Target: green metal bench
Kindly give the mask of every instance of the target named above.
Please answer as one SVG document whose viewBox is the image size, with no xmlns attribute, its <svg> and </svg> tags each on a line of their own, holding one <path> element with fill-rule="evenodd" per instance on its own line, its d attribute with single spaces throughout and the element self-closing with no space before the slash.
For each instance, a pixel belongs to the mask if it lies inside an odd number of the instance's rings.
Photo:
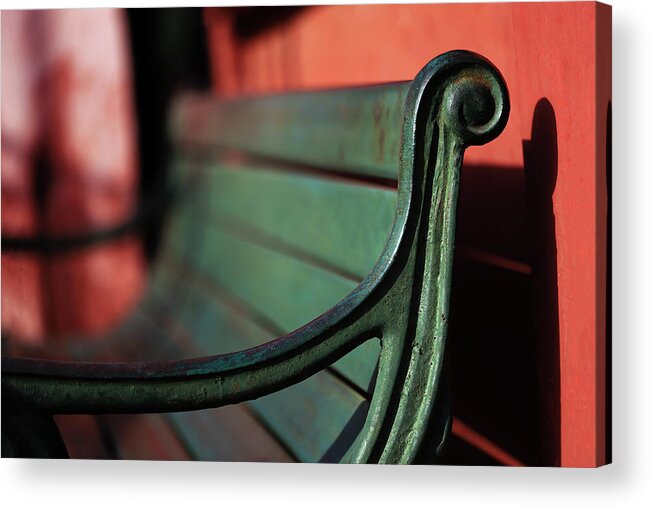
<svg viewBox="0 0 651 507">
<path fill-rule="evenodd" d="M 176 146 L 174 168 L 175 205 L 147 292 L 134 314 L 99 344 L 73 343 L 58 354 L 67 360 L 2 356 L 2 456 L 65 456 L 65 450 L 52 414 L 164 413 L 196 459 L 222 459 L 210 450 L 211 431 L 219 436 L 218 407 L 248 402 L 247 414 L 293 459 L 310 462 L 403 463 L 436 461 L 451 423 L 444 360 L 460 168 L 466 146 L 488 143 L 503 130 L 509 111 L 507 88 L 498 72 L 482 56 L 457 50 L 434 58 L 412 82 L 222 101 L 210 96 L 185 96 L 174 105 L 170 127 Z"/>
</svg>

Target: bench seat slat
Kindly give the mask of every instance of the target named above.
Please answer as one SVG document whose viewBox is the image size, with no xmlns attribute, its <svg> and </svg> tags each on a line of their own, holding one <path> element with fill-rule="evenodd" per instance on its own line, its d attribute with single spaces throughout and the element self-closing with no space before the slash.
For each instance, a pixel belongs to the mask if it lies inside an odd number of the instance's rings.
<svg viewBox="0 0 651 507">
<path fill-rule="evenodd" d="M 271 320 L 285 333 L 297 329 L 326 311 L 350 292 L 357 286 L 357 282 L 263 246 L 251 243 L 226 230 L 211 229 L 206 227 L 203 233 L 203 245 L 200 251 L 195 250 L 185 251 L 187 261 L 197 267 L 206 277 L 248 303 L 258 312 Z"/>
<path fill-rule="evenodd" d="M 101 416 L 102 422 L 115 446 L 116 458 L 134 460 L 159 460 L 186 461 L 192 458 L 179 440 L 163 414 L 122 414 L 120 415 L 107 415 Z"/>
<path fill-rule="evenodd" d="M 230 308 L 194 285 L 188 284 L 180 295 L 183 299 L 174 316 L 193 338 L 193 343 L 201 355 L 219 354 L 237 351 L 266 342 L 274 337 L 269 331 L 259 326 L 254 322 L 235 312 Z"/>
<path fill-rule="evenodd" d="M 249 403 L 259 417 L 299 460 L 315 462 L 323 460 L 337 461 L 361 427 L 368 405 L 367 399 L 345 383 L 335 377 L 328 371 L 322 371 L 298 384 Z M 184 292 L 180 295 L 182 310 L 176 314 L 191 336 L 207 335 L 220 338 L 219 344 L 209 344 L 209 340 L 198 339 L 199 354 L 214 353 L 215 349 L 224 350 L 234 350 L 256 345 L 274 337 L 260 328 L 257 333 L 241 333 L 245 326 L 254 326 L 236 313 L 226 311 L 218 300 L 211 299 L 190 281 L 186 280 Z M 232 450 L 224 436 L 216 435 L 210 438 L 210 429 L 217 434 L 216 428 L 222 429 L 223 408 L 212 411 L 203 411 L 190 413 L 170 414 L 170 418 L 181 437 L 198 459 L 236 460 L 237 453 L 231 456 L 230 451 L 240 447 L 239 442 Z M 360 356 L 368 363 L 373 355 L 375 364 L 379 350 L 379 342 L 374 340 L 364 344 L 340 361 L 352 373 L 356 367 L 358 379 L 366 364 L 360 365 Z M 208 438 L 210 442 L 209 449 L 201 450 L 199 442 L 205 443 Z M 260 456 L 253 454 L 246 459 L 240 454 L 240 459 L 261 460 Z M 372 371 L 364 373 L 366 386 L 370 381 Z M 234 431 L 228 416 L 225 431 Z M 210 318 L 210 323 L 206 325 L 202 318 Z M 226 321 L 217 321 L 221 317 L 227 316 Z M 256 426 L 249 420 L 248 425 Z M 165 294 L 173 292 L 168 289 Z"/>
<path fill-rule="evenodd" d="M 198 189 L 210 195 L 211 217 L 218 216 L 223 219 L 214 227 L 228 223 L 229 215 L 236 215 L 252 226 L 317 257 L 321 255 L 324 262 L 336 264 L 344 270 L 353 271 L 358 281 L 369 271 L 380 255 L 395 211 L 395 191 L 391 189 L 360 185 L 334 180 L 326 180 L 303 174 L 285 173 L 259 167 L 231 169 L 212 164 L 206 171 L 208 181 Z M 183 306 L 179 316 L 196 341 L 202 341 L 201 350 L 207 354 L 231 352 L 243 348 L 242 337 L 248 337 L 246 346 L 257 345 L 292 330 L 317 316 L 320 312 L 304 313 L 285 319 L 270 311 L 266 299 L 256 305 L 256 299 L 245 298 L 259 309 L 263 309 L 278 326 L 276 333 L 262 333 L 259 326 L 232 314 L 233 310 L 217 303 L 204 301 L 207 295 L 195 294 L 196 290 L 190 291 L 191 301 Z M 335 363 L 335 368 L 364 392 L 369 391 L 379 355 L 379 342 L 373 339 Z M 275 274 L 274 264 L 269 264 L 265 249 L 254 266 L 244 266 L 243 273 L 235 274 L 230 266 L 229 258 L 240 260 L 241 248 L 226 246 L 230 253 L 228 257 L 216 256 L 228 279 L 227 287 L 238 287 L 243 276 L 253 276 L 253 288 L 286 287 L 284 278 L 264 279 Z M 318 277 L 312 276 L 312 267 L 308 265 L 309 273 L 301 279 L 310 283 L 305 289 L 291 294 L 280 294 L 291 301 L 281 302 L 283 312 L 296 311 L 293 303 L 306 291 L 323 294 L 322 290 L 314 290 L 314 283 Z M 358 283 L 334 278 L 345 287 L 323 303 L 321 308 L 329 308 Z M 202 228 L 193 219 L 192 212 L 186 210 L 180 227 L 195 229 L 198 237 Z M 179 242 L 178 247 L 196 256 L 197 250 L 171 236 L 169 246 Z M 305 271 L 304 264 L 279 257 L 282 264 L 294 265 Z M 302 213 L 285 212 L 288 206 L 301 209 Z M 162 290 L 179 296 L 178 289 Z M 261 253 L 256 244 L 248 248 Z M 188 237 L 187 232 L 176 237 Z M 221 341 L 215 344 L 217 334 Z M 272 295 L 272 302 L 279 298 Z M 198 198 L 191 202 L 196 205 Z"/>
<path fill-rule="evenodd" d="M 359 280 L 367 274 L 379 258 L 389 235 L 396 209 L 397 197 L 395 189 L 352 183 L 345 181 L 255 167 L 232 169 L 211 165 L 207 170 L 205 189 L 210 194 L 208 224 L 217 221 L 251 229 L 252 234 L 258 233 L 322 262 L 333 266 Z"/>
<path fill-rule="evenodd" d="M 289 453 L 269 434 L 267 430 L 251 413 L 244 405 L 232 405 L 216 409 L 204 410 L 192 412 L 183 412 L 167 414 L 167 418 L 175 429 L 180 439 L 184 443 L 193 459 L 205 461 L 283 462 L 291 462 L 295 461 Z"/>
<path fill-rule="evenodd" d="M 161 285 L 156 289 L 161 299 L 170 298 L 170 294 L 174 294 L 175 308 L 174 317 L 192 338 L 193 351 L 187 350 L 186 354 L 208 355 L 232 352 L 255 346 L 278 337 L 249 318 L 245 311 L 235 311 L 204 284 L 200 286 L 186 276 L 182 285 L 172 285 L 173 279 L 171 274 L 167 286 Z M 352 351 L 333 364 L 333 368 L 361 391 L 367 393 L 371 390 L 380 350 L 379 340 L 369 340 Z M 159 269 L 167 269 L 162 264 Z"/>
<path fill-rule="evenodd" d="M 208 280 L 245 302 L 258 314 L 274 324 L 274 328 L 269 328 L 267 340 L 278 337 L 302 326 L 326 311 L 354 289 L 358 283 L 304 262 L 255 244 L 249 243 L 223 230 L 207 230 L 204 234 L 204 252 L 210 252 L 207 256 L 196 251 L 184 252 L 186 256 L 199 255 L 198 259 L 186 258 L 188 263 L 193 266 Z M 350 352 L 360 356 L 353 361 L 355 367 L 345 371 L 346 376 L 354 378 L 359 387 L 366 390 L 377 362 L 377 355 L 368 355 L 368 350 Z M 232 348 L 237 349 L 245 348 L 241 345 Z"/>
<path fill-rule="evenodd" d="M 164 333 L 157 327 L 152 326 L 151 321 L 147 315 L 153 303 L 153 298 L 149 294 L 131 313 L 126 319 L 118 324 L 104 339 L 91 342 L 81 339 L 72 339 L 64 346 L 53 350 L 54 356 L 46 352 L 45 356 L 65 360 L 92 361 L 153 360 L 159 358 L 161 347 L 165 340 Z"/>
<path fill-rule="evenodd" d="M 322 371 L 302 382 L 275 393 L 250 402 L 252 406 L 261 416 L 272 430 L 293 452 L 300 462 L 335 462 L 341 458 L 363 425 L 369 402 L 326 371 Z"/>
<path fill-rule="evenodd" d="M 341 171 L 396 179 L 398 164 L 404 104 L 410 82 L 368 87 L 303 93 L 291 93 L 267 97 L 248 97 L 242 100 L 225 101 L 205 96 L 187 96 L 176 103 L 171 120 L 172 137 L 182 143 L 231 148 L 262 156 Z"/>
</svg>

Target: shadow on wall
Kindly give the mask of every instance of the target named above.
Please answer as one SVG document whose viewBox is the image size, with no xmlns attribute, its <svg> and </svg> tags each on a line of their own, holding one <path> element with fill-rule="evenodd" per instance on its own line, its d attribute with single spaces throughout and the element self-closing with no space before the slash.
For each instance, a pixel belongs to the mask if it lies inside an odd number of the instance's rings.
<svg viewBox="0 0 651 507">
<path fill-rule="evenodd" d="M 523 142 L 523 146 L 528 203 L 533 292 L 533 320 L 535 333 L 537 362 L 542 410 L 541 419 L 544 438 L 543 459 L 545 464 L 560 466 L 560 368 L 556 233 L 553 203 L 553 195 L 556 184 L 558 160 L 556 119 L 553 107 L 547 98 L 538 101 L 534 112 L 531 139 Z"/>
<path fill-rule="evenodd" d="M 443 463 L 487 465 L 522 462 L 527 465 L 557 465 L 559 457 L 560 415 L 557 276 L 555 226 L 552 198 L 557 176 L 557 143 L 555 113 L 549 101 L 541 98 L 536 107 L 533 118 L 531 139 L 523 141 L 524 167 L 464 166 L 458 216 L 457 251 L 453 284 L 449 342 L 452 374 L 453 412 L 458 420 L 488 441 L 491 445 L 482 445 L 467 439 L 460 430 L 451 436 Z"/>
</svg>

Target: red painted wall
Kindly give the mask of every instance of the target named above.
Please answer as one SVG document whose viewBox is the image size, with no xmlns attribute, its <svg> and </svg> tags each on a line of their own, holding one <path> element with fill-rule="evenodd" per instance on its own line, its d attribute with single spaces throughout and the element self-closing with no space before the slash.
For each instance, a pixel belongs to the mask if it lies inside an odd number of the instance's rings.
<svg viewBox="0 0 651 507">
<path fill-rule="evenodd" d="M 68 235 L 118 223 L 130 215 L 136 203 L 137 191 L 136 145 L 131 76 L 124 12 L 112 9 L 71 9 L 42 11 L 7 11 L 2 14 L 2 233 L 17 235 Z M 145 270 L 139 239 L 132 237 L 79 252 L 45 258 L 34 254 L 2 253 L 2 329 L 23 340 L 36 341 L 69 333 L 100 336 L 129 310 L 140 296 Z M 42 198 L 37 199 L 36 179 L 43 182 Z"/>
<path fill-rule="evenodd" d="M 426 62 L 438 54 L 451 49 L 470 49 L 486 56 L 502 71 L 511 92 L 512 112 L 507 129 L 493 144 L 468 150 L 466 161 L 466 204 L 462 203 L 459 238 L 458 255 L 501 269 L 493 278 L 495 297 L 512 297 L 505 288 L 509 277 L 519 276 L 529 300 L 495 310 L 504 314 L 503 321 L 525 319 L 527 332 L 511 336 L 516 347 L 519 340 L 531 342 L 537 378 L 540 450 L 523 451 L 498 429 L 509 424 L 508 416 L 485 425 L 479 436 L 497 441 L 501 450 L 540 464 L 587 467 L 605 464 L 606 398 L 605 371 L 606 359 L 606 114 L 610 99 L 610 7 L 590 2 L 548 3 L 347 6 L 309 7 L 293 11 L 266 25 L 261 13 L 257 29 L 238 33 L 235 23 L 256 18 L 253 10 L 207 9 L 206 17 L 216 92 L 226 96 L 404 80 L 411 79 Z M 474 223 L 463 216 L 484 211 L 496 220 Z M 516 413 L 520 392 L 513 386 L 511 409 Z M 456 424 L 459 435 L 472 427 L 474 420 Z M 485 338 L 499 342 L 502 337 L 487 330 Z M 505 368 L 524 360 L 515 354 Z M 504 207 L 502 200 L 517 202 L 523 205 Z M 526 400 L 522 399 L 523 411 L 528 410 Z"/>
<path fill-rule="evenodd" d="M 36 207 L 33 170 L 36 148 L 42 128 L 38 110 L 38 90 L 33 67 L 27 63 L 31 57 L 30 19 L 25 13 L 13 13 L 3 12 L 2 17 L 2 43 L 1 47 L 2 73 L 2 149 L 1 154 L 2 234 L 31 235 L 38 231 L 39 219 Z M 36 255 L 16 255 L 3 253 L 1 260 L 2 288 L 2 318 L 3 330 L 10 330 L 27 341 L 38 342 L 43 339 L 44 331 L 43 295 L 41 281 L 43 266 Z"/>
</svg>

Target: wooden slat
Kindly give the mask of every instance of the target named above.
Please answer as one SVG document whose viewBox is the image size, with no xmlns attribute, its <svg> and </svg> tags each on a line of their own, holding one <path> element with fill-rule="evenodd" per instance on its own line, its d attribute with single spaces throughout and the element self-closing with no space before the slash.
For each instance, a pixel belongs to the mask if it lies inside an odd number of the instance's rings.
<svg viewBox="0 0 651 507">
<path fill-rule="evenodd" d="M 155 460 L 184 461 L 192 459 L 163 415 L 159 414 L 137 414 L 135 415 L 112 415 L 102 416 L 103 425 L 106 429 L 115 445 L 115 450 L 119 459 L 140 460 Z"/>
<path fill-rule="evenodd" d="M 452 428 L 452 433 L 463 440 L 492 458 L 499 463 L 509 466 L 525 466 L 524 463 L 501 448 L 483 435 L 479 433 L 458 418 L 454 418 Z"/>
<path fill-rule="evenodd" d="M 371 339 L 368 340 L 333 364 L 333 368 L 339 373 L 355 385 L 370 397 L 372 393 L 372 389 L 374 385 L 376 370 L 381 348 L 380 339 Z"/>
<path fill-rule="evenodd" d="M 394 84 L 350 89 L 277 95 L 264 97 L 248 97 L 244 100 L 225 101 L 205 96 L 187 96 L 176 103 L 172 116 L 172 136 L 179 141 L 232 148 L 259 155 L 331 169 L 397 179 L 403 110 L 409 82 Z"/>
<path fill-rule="evenodd" d="M 127 342 L 120 347 L 127 352 L 131 360 L 150 361 L 176 360 L 193 355 L 191 351 L 184 348 L 181 344 L 174 340 L 172 334 L 174 330 L 170 328 L 166 320 L 168 309 L 159 305 L 154 308 L 152 304 L 148 312 L 139 311 L 140 327 L 137 334 L 127 338 Z"/>
<path fill-rule="evenodd" d="M 202 283 L 199 274 L 186 273 L 184 277 L 185 283 L 181 286 L 175 287 L 172 294 L 163 290 L 158 296 L 162 298 L 173 298 L 176 305 L 173 316 L 192 339 L 194 355 L 208 355 L 232 352 L 261 344 L 277 337 L 283 330 L 275 332 L 256 319 L 247 306 L 230 299 L 228 294 L 221 293 L 209 283 Z M 380 349 L 379 340 L 369 340 L 333 364 L 333 368 L 361 391 L 368 393 L 371 389 Z M 160 269 L 172 269 L 172 265 L 163 265 Z"/>
<path fill-rule="evenodd" d="M 87 338 L 73 335 L 68 336 L 66 342 L 61 344 L 53 344 L 47 348 L 25 349 L 20 352 L 27 356 L 57 360 L 92 361 L 116 361 L 153 360 L 158 357 L 159 344 L 165 341 L 160 339 L 161 331 L 157 328 L 152 327 L 151 320 L 147 315 L 152 306 L 153 299 L 148 295 L 139 305 L 134 308 L 124 320 L 116 324 L 114 328 L 99 339 L 95 337 L 92 341 Z"/>
<path fill-rule="evenodd" d="M 105 437 L 96 417 L 91 415 L 67 415 L 55 415 L 54 419 L 63 439 L 65 443 L 68 454 L 71 459 L 112 459 L 115 457 L 111 449 L 107 444 Z"/>
<path fill-rule="evenodd" d="M 322 371 L 305 381 L 250 403 L 272 430 L 293 452 L 301 462 L 335 462 L 341 459 L 363 425 L 369 402 L 326 372 Z"/>
<path fill-rule="evenodd" d="M 185 252 L 187 256 L 196 255 L 189 259 L 205 277 L 242 300 L 266 321 L 273 323 L 277 332 L 269 332 L 267 339 L 274 338 L 302 326 L 332 307 L 356 286 L 356 282 L 261 246 L 249 243 L 225 231 L 207 229 L 204 234 L 204 249 L 200 252 L 195 251 Z M 377 346 L 370 344 L 364 348 L 350 353 L 359 356 L 336 366 L 343 367 L 342 373 L 362 389 L 368 389 L 377 361 Z M 215 312 L 214 308 L 205 313 Z"/>
<path fill-rule="evenodd" d="M 368 404 L 365 398 L 326 370 L 294 386 L 264 398 L 251 402 L 252 408 L 279 439 L 302 461 L 336 461 L 341 457 L 363 423 Z M 269 436 L 262 436 L 253 421 L 236 422 L 244 415 L 229 414 L 222 409 L 194 413 L 172 414 L 170 418 L 179 434 L 197 459 L 227 461 L 233 460 L 258 461 L 288 461 L 277 456 L 279 445 L 269 448 Z M 217 297 L 209 295 L 188 277 L 181 296 L 182 302 L 180 310 L 176 315 L 200 348 L 199 352 L 205 354 L 239 349 L 255 345 L 273 338 L 272 334 L 249 320 L 239 312 L 229 311 Z M 379 350 L 379 343 L 375 340 L 358 348 L 358 356 L 350 354 L 339 362 L 350 372 L 368 386 L 372 372 L 364 371 L 366 363 L 360 364 L 359 353 L 369 362 L 376 363 Z M 271 455 L 266 457 L 259 454 L 265 448 Z M 261 445 L 251 447 L 258 439 Z M 242 428 L 248 425 L 249 429 L 242 433 Z M 315 426 L 324 429 L 317 432 Z M 242 332 L 248 328 L 251 332 Z"/>
<path fill-rule="evenodd" d="M 193 459 L 208 461 L 283 462 L 294 462 L 293 458 L 275 439 L 267 430 L 251 413 L 249 409 L 242 405 L 233 405 L 216 409 L 191 412 L 172 413 L 167 416 L 180 438 L 186 446 Z"/>
<path fill-rule="evenodd" d="M 175 314 L 179 322 L 194 339 L 194 343 L 201 353 L 207 355 L 232 352 L 260 344 L 273 339 L 275 335 L 246 318 L 241 314 L 234 312 L 233 308 L 226 306 L 216 298 L 201 290 L 190 281 L 185 287 L 184 302 Z"/>
<path fill-rule="evenodd" d="M 396 191 L 392 189 L 312 176 L 257 167 L 229 169 L 215 165 L 206 168 L 206 191 L 209 196 L 210 215 L 205 217 L 206 222 L 216 221 L 250 229 L 252 234 L 264 235 L 267 241 L 277 241 L 279 247 L 286 246 L 314 259 L 349 274 L 359 281 L 369 272 L 379 258 L 390 232 L 396 208 Z"/>
<path fill-rule="evenodd" d="M 251 236 L 255 242 L 261 242 L 311 261 L 360 281 L 378 259 L 389 234 L 396 207 L 397 194 L 394 188 L 295 171 L 287 171 L 262 165 L 239 167 L 208 161 L 203 163 L 203 177 L 200 184 L 194 184 L 188 194 L 188 202 L 196 209 L 183 211 L 183 214 L 213 225 L 236 229 Z M 500 252 L 506 248 L 500 244 L 477 248 L 462 244 L 464 227 L 460 227 L 457 254 L 473 260 L 528 274 L 531 270 L 530 264 L 519 261 L 520 253 L 505 257 Z M 472 222 L 473 238 L 477 235 L 477 218 Z M 193 228 L 185 226 L 185 237 L 192 237 Z M 518 173 L 522 171 L 500 168 L 500 173 Z M 178 233 L 173 235 L 180 244 L 182 234 Z M 470 167 L 469 172 L 478 172 L 478 167 Z M 503 242 L 507 239 L 490 236 Z M 464 208 L 461 204 L 460 215 Z"/>
<path fill-rule="evenodd" d="M 356 287 L 357 283 L 347 278 L 331 273 L 311 264 L 290 257 L 266 247 L 248 242 L 228 231 L 205 227 L 203 234 L 204 245 L 200 252 L 188 248 L 184 253 L 207 277 L 248 303 L 261 314 L 265 315 L 286 332 L 293 330 L 304 325 L 329 309 Z"/>
<path fill-rule="evenodd" d="M 310 176 L 281 174 L 271 170 L 251 171 L 253 182 L 248 187 L 238 172 L 222 170 L 211 173 L 210 185 L 192 199 L 176 220 L 175 234 L 169 236 L 165 253 L 189 262 L 198 269 L 198 276 L 237 301 L 244 301 L 244 310 L 236 311 L 201 284 L 187 278 L 164 258 L 151 289 L 154 297 L 171 305 L 173 315 L 201 354 L 222 353 L 258 344 L 299 327 L 328 309 L 355 287 L 377 259 L 387 237 L 395 206 L 395 192 L 390 189 L 359 186 L 337 181 L 320 181 Z M 304 461 L 336 461 L 341 457 L 363 423 L 368 401 L 326 370 L 297 385 L 250 404 L 259 417 L 296 457 Z M 246 452 L 246 440 L 233 445 L 237 440 L 233 433 L 254 422 L 241 415 L 227 417 L 224 409 L 195 413 L 173 414 L 168 417 L 194 457 L 202 459 L 262 461 L 268 458 Z M 363 391 L 369 390 L 379 351 L 379 341 L 372 340 L 338 362 L 333 368 Z M 309 229 L 322 211 L 329 208 L 336 211 L 325 228 L 332 238 L 344 237 L 341 243 L 355 244 L 358 234 L 351 226 L 342 233 L 337 226 L 351 216 L 359 218 L 367 237 L 359 242 L 358 255 L 350 258 L 340 255 L 339 248 L 313 234 L 309 237 Z M 265 220 L 271 209 L 285 204 L 294 194 L 299 206 L 310 211 L 299 224 L 289 222 L 273 237 L 274 229 Z M 297 259 L 266 245 L 254 243 L 242 235 L 242 226 L 229 220 L 229 214 L 247 218 L 245 225 L 295 249 L 303 259 Z M 260 201 L 255 195 L 271 185 L 285 190 L 274 203 L 273 192 L 267 192 L 268 199 L 256 210 L 249 214 L 237 204 L 247 198 Z M 209 216 L 201 215 L 196 205 L 205 197 L 219 206 L 213 207 Z M 271 329 L 246 313 L 249 308 L 272 322 Z M 292 242 L 291 231 L 298 228 L 297 236 L 308 236 L 303 242 Z M 284 451 L 285 460 L 273 452 L 268 460 L 285 462 L 290 456 Z M 323 270 L 329 264 L 337 266 L 344 275 Z M 228 199 L 238 188 L 238 181 L 243 181 L 239 198 Z M 238 231 L 219 229 L 219 221 Z M 252 435 L 264 433 L 251 430 L 239 436 Z M 375 244 L 365 252 L 361 243 Z M 375 222 L 375 226 L 365 227 L 367 222 Z M 256 240 L 264 243 L 268 237 Z"/>
</svg>

